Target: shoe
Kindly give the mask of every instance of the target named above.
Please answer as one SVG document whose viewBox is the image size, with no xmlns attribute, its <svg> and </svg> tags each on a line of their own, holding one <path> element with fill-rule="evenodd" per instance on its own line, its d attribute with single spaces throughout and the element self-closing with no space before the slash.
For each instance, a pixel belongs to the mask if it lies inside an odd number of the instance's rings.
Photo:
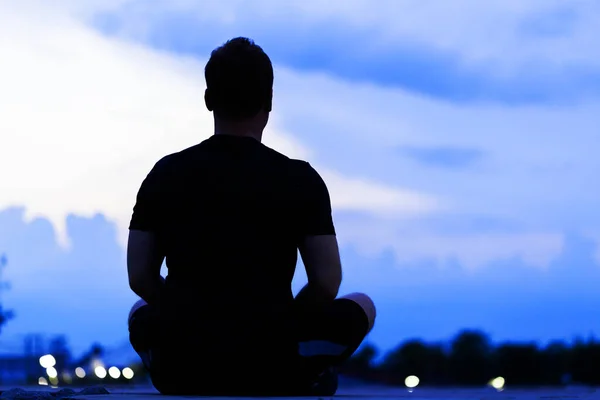
<svg viewBox="0 0 600 400">
<path fill-rule="evenodd" d="M 313 385 L 311 389 L 311 396 L 334 396 L 337 391 L 339 381 L 338 374 L 333 367 L 330 367 L 321 374 Z"/>
</svg>

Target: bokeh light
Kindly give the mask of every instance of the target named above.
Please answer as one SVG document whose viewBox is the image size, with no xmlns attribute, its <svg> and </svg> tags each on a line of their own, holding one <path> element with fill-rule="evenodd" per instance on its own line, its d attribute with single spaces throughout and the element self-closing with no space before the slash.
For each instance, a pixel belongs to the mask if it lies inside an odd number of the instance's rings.
<svg viewBox="0 0 600 400">
<path fill-rule="evenodd" d="M 83 378 L 86 376 L 86 373 L 84 369 L 80 367 L 77 367 L 75 370 L 75 374 L 78 378 L 82 379 Z"/>
<path fill-rule="evenodd" d="M 38 380 L 38 384 L 43 386 L 47 386 L 48 385 L 48 381 L 44 377 L 40 377 Z"/>
<path fill-rule="evenodd" d="M 409 376 L 405 379 L 405 386 L 411 389 L 417 387 L 420 381 L 418 377 L 413 375 Z"/>
<path fill-rule="evenodd" d="M 107 376 L 107 372 L 105 368 L 101 366 L 97 366 L 94 370 L 95 375 L 99 378 L 102 379 L 103 379 Z"/>
<path fill-rule="evenodd" d="M 134 372 L 131 368 L 127 367 L 123 369 L 122 373 L 124 378 L 129 380 L 134 378 Z"/>
<path fill-rule="evenodd" d="M 41 357 L 40 356 L 39 362 L 42 368 L 43 368 L 47 369 L 55 366 L 56 365 L 56 361 L 54 357 L 52 355 L 48 354 Z"/>
<path fill-rule="evenodd" d="M 494 378 L 490 383 L 490 385 L 494 388 L 498 390 L 502 390 L 504 387 L 505 383 L 505 379 L 502 377 L 496 377 L 498 378 Z"/>
<path fill-rule="evenodd" d="M 47 374 L 49 378 L 55 378 L 59 375 L 58 374 L 57 370 L 53 367 L 50 367 L 46 368 L 46 374 Z"/>
<path fill-rule="evenodd" d="M 116 367 L 115 368 L 114 366 L 109 368 L 108 373 L 112 379 L 118 379 L 121 375 L 121 374 L 120 370 Z"/>
</svg>

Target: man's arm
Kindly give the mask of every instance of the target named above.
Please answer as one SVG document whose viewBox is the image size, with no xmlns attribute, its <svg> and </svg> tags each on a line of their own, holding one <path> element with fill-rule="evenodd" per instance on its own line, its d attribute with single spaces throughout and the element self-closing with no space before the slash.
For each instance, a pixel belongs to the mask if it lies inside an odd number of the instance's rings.
<svg viewBox="0 0 600 400">
<path fill-rule="evenodd" d="M 331 301 L 335 299 L 338 293 L 342 278 L 342 270 L 337 240 L 335 235 L 320 235 L 316 236 L 306 237 L 300 247 L 300 253 L 307 273 L 308 281 L 307 285 L 302 289 L 296 297 L 296 302 L 304 304 L 319 304 Z"/>
<path fill-rule="evenodd" d="M 131 290 L 149 304 L 157 304 L 161 299 L 164 289 L 165 284 L 164 279 L 160 274 L 160 270 L 164 259 L 164 255 L 153 232 L 137 230 L 130 230 L 129 234 L 127 252 L 127 264 L 129 283 Z"/>
<path fill-rule="evenodd" d="M 127 250 L 127 266 L 129 283 L 131 290 L 149 304 L 157 304 L 161 299 L 165 284 L 164 278 L 159 274 L 165 255 L 157 234 L 160 229 L 163 209 L 160 199 L 161 182 L 159 178 L 163 166 L 160 161 L 154 167 L 143 182 L 138 192 L 129 229 L 129 234 Z"/>
<path fill-rule="evenodd" d="M 307 273 L 308 283 L 296 297 L 296 303 L 309 306 L 320 304 L 334 300 L 338 293 L 342 278 L 342 272 L 340 256 L 332 216 L 332 211 L 329 193 L 325 183 L 317 172 L 307 162 L 305 166 L 305 185 L 302 185 L 303 191 L 300 195 L 302 212 L 300 221 L 301 233 L 301 240 L 299 244 L 300 253 Z"/>
</svg>

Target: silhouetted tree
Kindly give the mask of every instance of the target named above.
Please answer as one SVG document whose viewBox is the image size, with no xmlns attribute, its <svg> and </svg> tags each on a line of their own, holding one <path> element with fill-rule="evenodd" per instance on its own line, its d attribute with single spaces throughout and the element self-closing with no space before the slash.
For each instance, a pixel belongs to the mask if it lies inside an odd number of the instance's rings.
<svg viewBox="0 0 600 400">
<path fill-rule="evenodd" d="M 571 351 L 570 369 L 573 381 L 581 383 L 598 385 L 596 384 L 600 384 L 600 375 L 598 372 L 600 365 L 600 343 L 593 339 L 588 340 L 590 341 L 585 342 L 581 340 L 576 341 Z"/>
<path fill-rule="evenodd" d="M 441 383 L 439 384 L 449 383 L 448 369 L 449 367 L 449 359 L 448 355 L 444 349 L 442 345 L 433 345 L 428 347 L 428 378 L 434 383 Z"/>
<path fill-rule="evenodd" d="M 14 313 L 10 310 L 5 310 L 0 302 L 0 332 L 7 321 L 14 317 Z M 4 268 L 8 263 L 6 255 L 2 254 L 0 257 L 0 274 Z M 0 292 L 6 288 L 6 283 L 0 280 Z"/>
<path fill-rule="evenodd" d="M 66 368 L 69 364 L 71 360 L 71 354 L 68 345 L 66 337 L 64 335 L 60 335 L 51 340 L 49 347 L 49 352 L 56 358 L 58 368 L 61 369 Z"/>
<path fill-rule="evenodd" d="M 390 352 L 385 358 L 383 362 L 382 367 L 393 374 L 398 380 L 402 380 L 409 375 L 415 375 L 423 378 L 427 374 L 428 350 L 427 345 L 418 340 L 409 340 Z"/>
<path fill-rule="evenodd" d="M 374 368 L 374 360 L 378 354 L 377 348 L 371 344 L 367 343 L 360 348 L 342 367 L 339 371 L 349 376 L 360 377 L 364 379 L 371 379 L 375 373 Z"/>
<path fill-rule="evenodd" d="M 419 340 L 409 340 L 390 352 L 385 358 L 380 368 L 387 371 L 387 380 L 391 383 L 397 382 L 398 383 L 403 382 L 406 377 L 410 375 L 417 375 L 423 384 L 430 384 L 437 383 L 444 380 L 446 374 L 447 362 L 447 357 L 441 345 L 428 345 Z"/>
<path fill-rule="evenodd" d="M 373 366 L 373 362 L 378 354 L 377 348 L 371 344 L 364 344 L 355 354 L 351 359 L 350 362 L 357 369 L 367 370 L 369 368 Z"/>
<path fill-rule="evenodd" d="M 534 343 L 505 343 L 493 349 L 486 335 L 478 331 L 468 330 L 460 333 L 453 339 L 448 352 L 439 344 L 430 344 L 414 339 L 403 343 L 388 353 L 379 366 L 372 363 L 376 350 L 373 346 L 365 346 L 348 364 L 362 367 L 353 369 L 353 376 L 378 382 L 403 385 L 406 376 L 414 374 L 426 385 L 439 385 L 484 386 L 493 378 L 499 376 L 504 377 L 508 386 L 545 385 L 560 385 L 572 382 L 591 385 L 600 385 L 600 375 L 598 371 L 600 364 L 600 342 L 592 338 L 586 341 L 579 339 L 571 346 L 559 341 L 552 342 L 544 348 L 540 348 Z"/>
<path fill-rule="evenodd" d="M 494 375 L 505 377 L 506 382 L 512 385 L 530 385 L 540 383 L 542 379 L 542 374 L 541 370 L 542 362 L 542 354 L 539 350 L 536 344 L 517 344 L 508 343 L 500 345 L 496 350 L 494 360 L 496 373 Z"/>
<path fill-rule="evenodd" d="M 458 335 L 452 342 L 449 360 L 449 370 L 452 381 L 460 385 L 470 386 L 471 385 L 482 385 L 488 382 L 491 374 L 490 367 L 490 357 L 491 348 L 488 337 L 482 332 L 474 330 L 465 330 Z"/>
<path fill-rule="evenodd" d="M 542 362 L 541 373 L 541 382 L 550 385 L 556 385 L 568 383 L 567 378 L 570 374 L 569 369 L 571 353 L 569 348 L 565 343 L 558 341 L 553 341 L 541 351 L 541 358 Z"/>
<path fill-rule="evenodd" d="M 77 364 L 81 366 L 89 365 L 92 361 L 92 360 L 96 359 L 101 358 L 104 353 L 104 349 L 101 344 L 94 343 L 96 344 L 93 344 L 90 350 L 82 356 L 79 360 Z"/>
</svg>

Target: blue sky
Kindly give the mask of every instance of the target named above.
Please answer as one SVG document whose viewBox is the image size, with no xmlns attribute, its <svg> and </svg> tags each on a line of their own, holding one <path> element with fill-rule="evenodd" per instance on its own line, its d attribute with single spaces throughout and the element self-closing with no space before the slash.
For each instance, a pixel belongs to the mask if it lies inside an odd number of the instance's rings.
<svg viewBox="0 0 600 400">
<path fill-rule="evenodd" d="M 597 156 L 600 107 L 600 6 L 593 0 L 566 4 L 561 1 L 409 1 L 279 2 L 264 0 L 196 3 L 191 1 L 57 1 L 52 5 L 30 0 L 0 6 L 0 37 L 11 38 L 0 45 L 0 132 L 0 166 L 5 173 L 0 176 L 0 203 L 0 249 L 10 256 L 4 276 L 13 286 L 1 299 L 18 314 L 0 337 L 0 352 L 15 349 L 22 334 L 30 332 L 67 333 L 77 353 L 98 338 L 111 347 L 127 340 L 125 318 L 134 297 L 127 289 L 123 247 L 135 193 L 147 171 L 160 156 L 189 146 L 211 135 L 211 115 L 203 108 L 203 66 L 211 50 L 234 35 L 252 36 L 271 55 L 276 69 L 274 114 L 264 142 L 291 156 L 308 160 L 320 171 L 330 188 L 346 272 L 344 291 L 367 291 L 377 301 L 380 318 L 370 340 L 386 349 L 411 336 L 440 341 L 467 327 L 485 329 L 496 340 L 546 340 L 600 332 L 600 324 L 594 312 L 600 304 L 594 285 L 600 276 L 600 214 L 594 212 L 600 193 L 593 183 L 600 166 Z M 297 289 L 305 279 L 300 270 L 295 283 Z"/>
</svg>

